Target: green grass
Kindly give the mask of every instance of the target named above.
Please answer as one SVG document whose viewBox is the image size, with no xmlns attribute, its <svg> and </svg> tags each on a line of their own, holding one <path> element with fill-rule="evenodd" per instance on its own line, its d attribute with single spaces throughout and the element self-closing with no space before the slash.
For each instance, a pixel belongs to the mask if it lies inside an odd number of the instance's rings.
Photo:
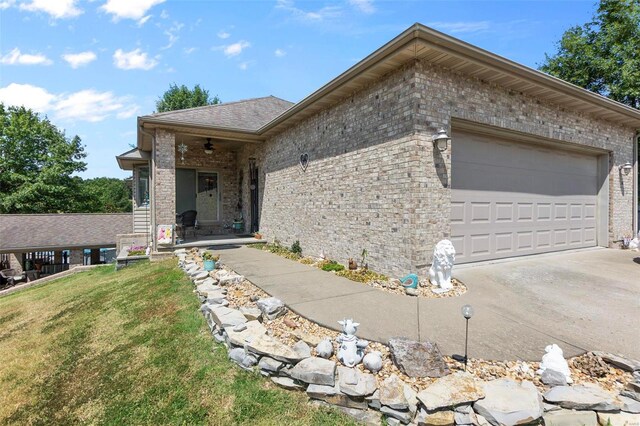
<svg viewBox="0 0 640 426">
<path fill-rule="evenodd" d="M 0 298 L 0 424 L 144 424 L 281 425 L 286 424 L 317 425 L 348 424 L 353 422 L 338 412 L 309 406 L 305 393 L 283 391 L 258 374 L 243 372 L 228 360 L 225 348 L 212 342 L 189 282 L 172 260 L 160 263 L 140 263 L 115 273 L 112 266 L 98 268 Z"/>
</svg>

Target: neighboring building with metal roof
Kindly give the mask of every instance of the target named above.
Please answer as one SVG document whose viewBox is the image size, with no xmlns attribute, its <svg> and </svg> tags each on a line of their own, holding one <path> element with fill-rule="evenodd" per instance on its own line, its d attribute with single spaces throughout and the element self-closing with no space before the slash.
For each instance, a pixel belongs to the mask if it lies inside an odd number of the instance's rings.
<svg viewBox="0 0 640 426">
<path fill-rule="evenodd" d="M 0 253 L 11 268 L 22 270 L 27 260 L 34 260 L 38 258 L 46 258 L 46 262 L 52 265 L 83 264 L 83 250 L 88 249 L 92 250 L 91 263 L 99 262 L 99 248 L 116 248 L 117 235 L 133 233 L 132 213 L 95 214 L 75 213 L 65 213 L 63 214 L 0 214 Z M 68 257 L 64 262 L 65 253 Z"/>
<path fill-rule="evenodd" d="M 134 171 L 136 204 L 147 220 L 140 229 L 153 230 L 175 223 L 177 213 L 196 209 L 201 233 L 226 233 L 240 222 L 248 232 L 260 230 L 265 237 L 288 245 L 298 239 L 306 254 L 322 253 L 343 263 L 367 249 L 370 267 L 391 274 L 426 271 L 434 245 L 444 237 L 452 240 L 462 263 L 585 247 L 606 246 L 638 230 L 638 144 L 640 111 L 514 62 L 417 23 L 295 105 L 272 97 L 138 117 L 137 151 L 117 158 L 122 167 Z"/>
</svg>

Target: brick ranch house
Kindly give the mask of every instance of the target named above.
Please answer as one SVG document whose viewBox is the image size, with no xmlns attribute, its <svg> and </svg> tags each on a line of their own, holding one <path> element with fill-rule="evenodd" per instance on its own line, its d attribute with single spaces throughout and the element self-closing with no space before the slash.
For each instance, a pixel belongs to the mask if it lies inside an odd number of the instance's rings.
<svg viewBox="0 0 640 426">
<path fill-rule="evenodd" d="M 637 230 L 639 111 L 420 25 L 416 24 L 295 105 L 272 96 L 268 97 L 138 117 L 137 148 L 118 157 L 121 168 L 134 171 L 136 216 L 148 215 L 150 227 L 136 230 L 157 229 L 157 225 L 174 223 L 176 213 L 195 208 L 201 227 L 216 232 L 227 232 L 223 226 L 242 216 L 248 231 L 260 230 L 264 237 L 288 245 L 298 239 L 306 255 L 323 253 L 343 263 L 367 249 L 372 269 L 393 275 L 427 271 L 435 243 L 447 237 L 456 245 L 458 263 L 469 262 L 595 246 L 613 247 L 614 241 Z M 432 139 L 442 128 L 451 139 L 446 147 L 437 147 Z M 214 153 L 205 153 L 207 141 Z M 149 194 L 149 208 L 143 201 Z"/>
</svg>

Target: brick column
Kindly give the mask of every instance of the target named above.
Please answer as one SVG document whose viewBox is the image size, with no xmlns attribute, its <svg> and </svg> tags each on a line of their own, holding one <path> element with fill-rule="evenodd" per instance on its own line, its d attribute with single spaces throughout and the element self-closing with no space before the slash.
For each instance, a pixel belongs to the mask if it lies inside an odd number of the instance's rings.
<svg viewBox="0 0 640 426">
<path fill-rule="evenodd" d="M 9 256 L 9 267 L 19 273 L 23 272 L 22 257 L 22 253 L 10 253 Z"/>
<path fill-rule="evenodd" d="M 153 240 L 153 247 L 156 248 L 156 234 L 158 225 L 167 225 L 175 223 L 175 177 L 176 151 L 175 134 L 161 129 L 157 129 L 156 134 L 154 150 L 154 177 L 153 181 L 154 191 L 154 223 L 155 229 L 152 230 Z"/>
<path fill-rule="evenodd" d="M 83 249 L 72 249 L 74 250 L 70 250 L 69 263 L 70 266 L 81 265 L 83 265 L 84 262 Z"/>
</svg>

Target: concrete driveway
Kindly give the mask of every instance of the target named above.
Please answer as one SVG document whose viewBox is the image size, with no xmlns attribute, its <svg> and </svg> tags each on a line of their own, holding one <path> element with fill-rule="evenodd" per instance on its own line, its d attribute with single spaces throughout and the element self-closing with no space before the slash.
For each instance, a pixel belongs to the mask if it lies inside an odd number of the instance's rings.
<svg viewBox="0 0 640 426">
<path fill-rule="evenodd" d="M 536 256 L 490 264 L 461 266 L 454 270 L 454 275 L 468 286 L 467 298 L 469 303 L 496 316 L 504 319 L 503 324 L 495 322 L 494 326 L 508 328 L 515 323 L 530 329 L 532 333 L 528 338 L 544 341 L 558 343 L 564 350 L 566 358 L 589 350 L 600 350 L 622 354 L 640 360 L 640 252 L 611 249 L 594 249 Z M 521 342 L 518 335 L 514 335 L 502 344 L 517 346 L 534 342 Z"/>
<path fill-rule="evenodd" d="M 329 328 L 338 329 L 337 321 L 344 318 L 353 318 L 362 325 L 358 328 L 358 337 L 386 343 L 390 337 L 403 336 L 421 341 L 430 340 L 436 342 L 443 353 L 448 355 L 463 352 L 465 321 L 459 310 L 465 304 L 471 304 L 476 312 L 470 321 L 469 357 L 482 359 L 540 361 L 546 344 L 559 343 L 567 358 L 593 349 L 616 353 L 640 360 L 640 252 L 603 249 L 583 250 L 578 252 L 543 255 L 498 263 L 455 267 L 454 276 L 467 284 L 468 290 L 463 296 L 439 299 L 428 299 L 392 294 L 259 250 L 238 246 L 213 249 L 221 253 L 223 262 L 271 295 L 279 298 L 298 314 Z"/>
</svg>

